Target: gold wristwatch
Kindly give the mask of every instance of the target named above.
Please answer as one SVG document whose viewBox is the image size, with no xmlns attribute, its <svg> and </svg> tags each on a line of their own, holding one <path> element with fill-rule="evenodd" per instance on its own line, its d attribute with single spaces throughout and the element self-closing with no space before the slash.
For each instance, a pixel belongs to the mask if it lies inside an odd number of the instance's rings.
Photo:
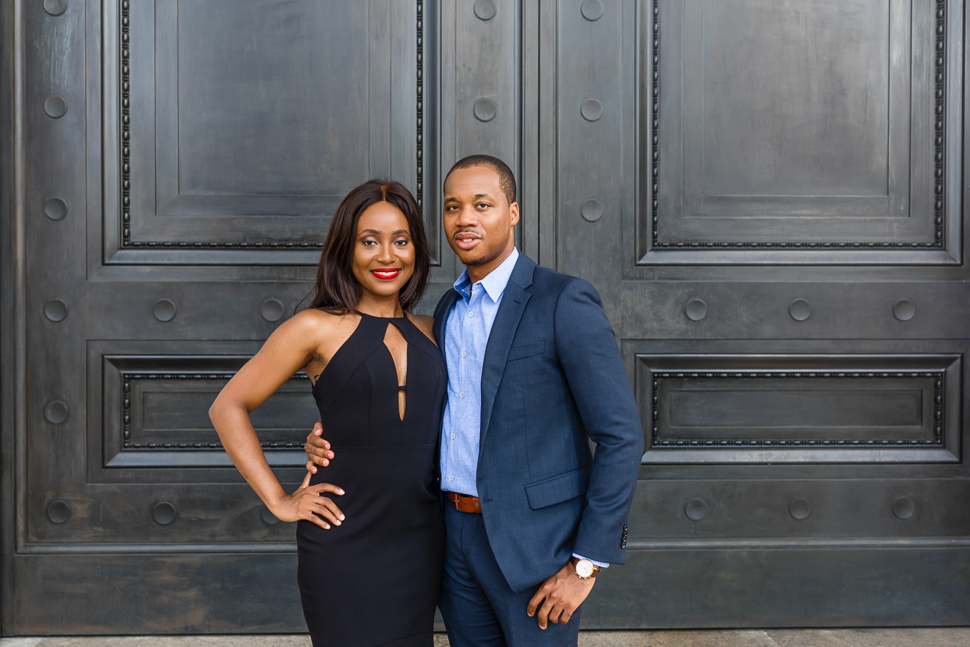
<svg viewBox="0 0 970 647">
<path fill-rule="evenodd" d="M 581 579 L 588 579 L 595 578 L 600 571 L 601 567 L 594 565 L 590 560 L 573 557 L 570 560 L 573 565 L 577 576 Z"/>
</svg>

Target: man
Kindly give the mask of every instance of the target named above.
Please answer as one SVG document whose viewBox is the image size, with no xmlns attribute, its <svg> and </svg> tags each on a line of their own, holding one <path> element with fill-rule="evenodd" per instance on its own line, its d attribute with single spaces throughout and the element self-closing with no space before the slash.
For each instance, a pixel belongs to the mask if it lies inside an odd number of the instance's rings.
<svg viewBox="0 0 970 647">
<path fill-rule="evenodd" d="M 643 439 L 632 391 L 610 326 L 595 289 L 585 281 L 543 268 L 515 250 L 513 229 L 519 218 L 514 176 L 508 166 L 494 157 L 475 155 L 456 162 L 445 179 L 443 225 L 450 245 L 467 268 L 436 306 L 434 331 L 448 368 L 448 396 L 443 417 L 440 459 L 441 486 L 445 501 L 446 549 L 440 605 L 452 647 L 491 645 L 577 645 L 580 606 L 593 587 L 599 569 L 625 562 L 626 524 L 643 450 Z M 334 456 L 315 428 L 306 445 L 311 461 L 324 465 Z M 590 452 L 588 439 L 596 444 L 595 456 Z"/>
</svg>

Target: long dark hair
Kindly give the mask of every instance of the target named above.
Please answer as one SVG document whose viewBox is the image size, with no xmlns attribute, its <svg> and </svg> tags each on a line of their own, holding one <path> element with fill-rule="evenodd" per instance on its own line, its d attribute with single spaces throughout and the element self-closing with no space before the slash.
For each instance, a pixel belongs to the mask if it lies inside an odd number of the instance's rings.
<svg viewBox="0 0 970 647">
<path fill-rule="evenodd" d="M 407 188 L 398 182 L 385 179 L 372 179 L 350 191 L 341 203 L 333 216 L 318 267 L 314 295 L 309 307 L 322 309 L 336 314 L 357 313 L 356 307 L 361 297 L 361 288 L 352 270 L 353 257 L 356 244 L 358 219 L 364 210 L 377 202 L 387 202 L 400 210 L 406 218 L 415 250 L 415 264 L 413 274 L 400 292 L 399 299 L 403 309 L 408 312 L 418 304 L 425 291 L 430 270 L 430 251 L 423 221 L 414 198 Z"/>
</svg>

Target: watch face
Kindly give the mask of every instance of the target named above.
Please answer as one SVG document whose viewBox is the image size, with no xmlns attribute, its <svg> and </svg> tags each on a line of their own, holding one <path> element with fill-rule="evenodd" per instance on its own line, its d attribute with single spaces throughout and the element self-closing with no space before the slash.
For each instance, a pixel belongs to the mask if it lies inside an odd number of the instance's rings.
<svg viewBox="0 0 970 647">
<path fill-rule="evenodd" d="M 579 560 L 576 565 L 576 571 L 578 576 L 582 578 L 588 578 L 592 575 L 593 571 L 593 566 L 591 562 L 587 560 Z"/>
</svg>

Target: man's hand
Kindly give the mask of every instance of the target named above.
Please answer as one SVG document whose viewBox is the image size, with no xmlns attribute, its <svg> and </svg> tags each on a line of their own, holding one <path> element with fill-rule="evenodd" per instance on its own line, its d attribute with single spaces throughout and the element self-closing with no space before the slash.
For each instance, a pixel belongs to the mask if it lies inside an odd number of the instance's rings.
<svg viewBox="0 0 970 647">
<path fill-rule="evenodd" d="M 329 459 L 333 459 L 334 455 L 330 448 L 330 443 L 322 438 L 323 431 L 321 421 L 318 420 L 315 424 L 311 433 L 307 438 L 305 449 L 309 459 L 306 465 L 308 472 L 312 474 L 317 474 L 317 465 L 324 467 L 329 466 Z"/>
<path fill-rule="evenodd" d="M 596 578 L 583 579 L 579 578 L 572 563 L 568 562 L 558 572 L 543 583 L 528 604 L 527 611 L 529 616 L 533 617 L 539 608 L 538 621 L 540 629 L 547 629 L 547 622 L 566 624 L 575 611 L 584 601 L 592 589 Z"/>
</svg>

